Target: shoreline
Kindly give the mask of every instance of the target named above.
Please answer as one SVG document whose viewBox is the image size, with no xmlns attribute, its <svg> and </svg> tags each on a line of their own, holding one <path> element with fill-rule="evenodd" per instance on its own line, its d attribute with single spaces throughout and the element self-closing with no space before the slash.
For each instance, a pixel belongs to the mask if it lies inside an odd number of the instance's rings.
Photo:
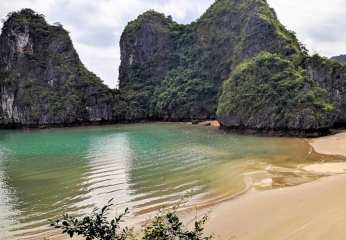
<svg viewBox="0 0 346 240">
<path fill-rule="evenodd" d="M 346 200 L 346 173 L 346 161 L 339 161 L 306 165 L 300 168 L 304 170 L 319 173 L 328 173 L 329 176 L 311 182 L 296 186 L 260 191 L 253 188 L 243 195 L 234 199 L 220 204 L 214 207 L 211 212 L 209 221 L 205 225 L 204 232 L 206 236 L 214 232 L 216 239 L 300 239 L 346 239 Z M 306 139 L 316 152 L 323 154 L 342 156 L 346 160 L 346 131 L 335 135 L 323 137 L 316 139 Z M 189 218 L 185 217 L 184 222 L 188 222 Z"/>
<path fill-rule="evenodd" d="M 210 216 L 210 220 L 206 223 L 204 233 L 207 234 L 215 233 L 215 237 L 221 239 L 229 239 L 233 237 L 236 239 L 326 239 L 345 239 L 346 235 L 346 230 L 345 228 L 346 220 L 345 216 L 346 212 L 346 192 L 344 191 L 346 184 L 346 175 L 338 175 L 336 176 L 326 177 L 312 182 L 297 186 L 275 189 L 264 191 L 257 191 L 253 190 L 240 197 L 225 203 L 223 203 L 213 209 Z"/>
<path fill-rule="evenodd" d="M 315 151 L 322 154 L 333 155 L 337 155 L 346 156 L 346 132 L 341 132 L 336 134 L 327 136 L 321 138 L 317 138 L 309 139 L 309 144 L 313 147 Z"/>
<path fill-rule="evenodd" d="M 0 125 L 0 130 L 21 130 L 25 131 L 45 129 L 56 129 L 67 128 L 65 129 L 74 128 L 92 127 L 99 126 L 113 126 L 117 125 L 140 124 L 148 124 L 153 123 L 153 124 L 157 123 L 164 124 L 184 124 L 189 125 L 206 126 L 221 127 L 217 120 L 210 119 L 206 120 L 172 121 L 136 120 L 120 121 L 116 122 L 110 121 L 100 121 L 78 122 L 68 123 L 46 124 L 22 124 Z"/>
<path fill-rule="evenodd" d="M 41 123 L 26 124 L 18 123 L 4 124 L 0 122 L 0 130 L 21 130 L 28 131 L 36 129 L 50 129 L 73 128 L 96 126 L 105 126 L 135 124 L 151 123 L 184 124 L 188 125 L 209 126 L 218 127 L 222 131 L 226 133 L 241 135 L 259 136 L 268 137 L 276 137 L 299 138 L 307 138 L 311 139 L 324 137 L 327 136 L 332 136 L 336 133 L 340 133 L 340 130 L 327 128 L 326 129 L 312 130 L 286 129 L 255 129 L 236 127 L 227 127 L 223 126 L 215 119 L 199 119 L 195 120 L 191 119 L 183 119 L 179 121 L 162 120 L 144 119 L 138 119 L 134 120 L 118 120 L 112 121 L 108 120 L 88 121 L 79 120 L 74 122 L 64 123 L 39 124 Z"/>
<path fill-rule="evenodd" d="M 288 187 L 276 188 L 268 190 L 257 190 L 253 186 L 245 193 L 217 205 L 212 208 L 209 221 L 204 225 L 204 237 L 215 232 L 215 239 L 297 239 L 346 239 L 346 216 L 346 191 L 344 191 L 346 184 L 346 174 L 340 174 L 346 172 L 346 147 L 346 132 L 335 135 L 313 139 L 305 139 L 317 153 L 343 156 L 341 160 L 326 162 L 297 166 L 298 169 L 302 169 L 310 172 L 323 173 L 328 173 L 327 176 L 314 181 L 296 186 Z M 180 218 L 185 224 L 190 222 L 195 215 L 193 214 L 187 214 L 183 211 Z M 198 211 L 198 215 L 202 215 L 211 209 L 202 208 Z M 335 144 L 343 141 L 345 145 Z M 193 222 L 187 227 L 192 228 Z M 183 124 L 193 124 L 191 123 L 180 123 Z M 318 147 L 323 145 L 323 149 Z M 333 149 L 327 149 L 328 146 Z"/>
</svg>

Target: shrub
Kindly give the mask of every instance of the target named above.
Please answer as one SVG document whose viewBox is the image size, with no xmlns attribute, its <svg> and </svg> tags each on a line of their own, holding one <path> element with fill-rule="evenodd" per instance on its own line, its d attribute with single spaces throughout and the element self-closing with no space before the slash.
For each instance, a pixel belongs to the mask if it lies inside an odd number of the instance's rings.
<svg viewBox="0 0 346 240">
<path fill-rule="evenodd" d="M 75 235 L 82 235 L 87 240 L 97 239 L 108 240 L 116 240 L 137 239 L 134 233 L 134 229 L 126 227 L 122 229 L 120 227 L 120 223 L 125 215 L 130 212 L 126 208 L 124 213 L 116 217 L 109 222 L 107 218 L 108 213 L 113 204 L 111 203 L 112 199 L 101 209 L 95 207 L 90 216 L 85 217 L 82 219 L 77 219 L 66 214 L 63 215 L 63 220 L 48 220 L 51 222 L 50 226 L 55 228 L 62 229 L 64 234 L 68 234 L 71 238 Z M 193 231 L 189 231 L 182 223 L 177 215 L 176 211 L 179 204 L 171 209 L 165 210 L 164 208 L 160 210 L 153 220 L 150 220 L 142 226 L 143 240 L 173 240 L 177 239 L 182 240 L 208 240 L 213 238 L 213 236 L 202 237 L 205 223 L 209 219 L 209 214 L 205 214 L 201 220 L 195 222 Z"/>
</svg>

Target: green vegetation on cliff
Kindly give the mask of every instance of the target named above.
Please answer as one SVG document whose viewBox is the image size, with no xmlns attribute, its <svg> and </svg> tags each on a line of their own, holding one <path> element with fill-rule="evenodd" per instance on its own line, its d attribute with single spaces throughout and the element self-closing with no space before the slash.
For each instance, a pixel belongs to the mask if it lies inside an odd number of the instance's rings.
<svg viewBox="0 0 346 240">
<path fill-rule="evenodd" d="M 175 23 L 172 19 L 154 11 L 148 11 L 127 25 L 122 36 L 120 45 L 122 56 L 119 78 L 120 82 L 120 89 L 124 94 L 124 104 L 117 110 L 123 113 L 124 117 L 137 118 L 169 119 L 174 120 L 201 118 L 215 118 L 221 84 L 229 75 L 234 68 L 243 61 L 256 55 L 262 51 L 277 53 L 296 62 L 302 59 L 299 45 L 294 33 L 286 30 L 279 22 L 273 9 L 270 9 L 266 1 L 260 0 L 245 1 L 233 0 L 218 0 L 195 22 L 185 25 Z"/>
<path fill-rule="evenodd" d="M 292 120 L 296 113 L 304 109 L 309 108 L 315 109 L 315 116 L 319 118 L 323 117 L 324 113 L 334 110 L 333 104 L 325 98 L 326 90 L 316 86 L 315 82 L 307 76 L 306 70 L 304 70 L 300 67 L 296 68 L 292 62 L 282 58 L 278 54 L 263 53 L 240 65 L 233 71 L 231 76 L 223 85 L 223 92 L 220 98 L 218 108 L 218 115 L 236 113 L 245 119 L 253 118 L 261 114 L 268 109 L 276 115 L 275 121 L 285 120 L 286 121 Z"/>
<path fill-rule="evenodd" d="M 173 22 L 169 16 L 167 17 L 154 11 L 148 11 L 142 15 L 136 20 L 129 23 L 124 32 L 122 40 L 126 46 L 122 50 L 122 57 L 127 58 L 128 62 L 123 59 L 120 69 L 119 75 L 120 83 L 120 89 L 124 94 L 123 109 L 118 109 L 121 113 L 127 114 L 127 118 L 155 118 L 170 118 L 179 119 L 199 117 L 200 113 L 214 114 L 216 109 L 217 94 L 209 79 L 218 73 L 212 74 L 205 69 L 198 66 L 208 64 L 208 56 L 202 56 L 202 50 L 198 45 L 194 45 L 193 29 L 192 25 L 184 25 Z M 208 99 L 202 99 L 203 95 L 208 96 Z M 132 45 L 134 39 L 135 45 Z M 213 105 L 210 110 L 210 105 Z"/>
<path fill-rule="evenodd" d="M 187 25 L 177 24 L 168 16 L 151 11 L 145 13 L 129 24 L 125 29 L 120 42 L 121 49 L 120 86 L 124 99 L 123 103 L 116 111 L 122 113 L 124 118 L 133 119 L 149 119 L 176 120 L 212 118 L 217 117 L 223 127 L 255 129 L 261 131 L 288 129 L 295 135 L 309 134 L 316 129 L 325 129 L 332 125 L 339 113 L 335 99 L 331 96 L 336 92 L 332 88 L 327 91 L 324 87 L 314 81 L 313 70 L 307 68 L 315 57 L 309 57 L 306 47 L 297 40 L 294 32 L 288 30 L 278 21 L 275 11 L 263 0 L 217 0 L 211 6 L 197 21 Z M 342 65 L 336 61 L 328 61 L 328 75 L 324 74 L 325 78 L 339 76 Z"/>
</svg>

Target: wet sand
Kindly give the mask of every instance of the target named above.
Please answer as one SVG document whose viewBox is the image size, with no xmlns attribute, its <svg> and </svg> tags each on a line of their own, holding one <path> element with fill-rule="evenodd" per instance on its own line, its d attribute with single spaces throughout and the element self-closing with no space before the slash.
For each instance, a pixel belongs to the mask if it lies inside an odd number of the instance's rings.
<svg viewBox="0 0 346 240">
<path fill-rule="evenodd" d="M 251 190 L 244 195 L 237 198 L 214 207 L 210 219 L 205 226 L 205 233 L 209 234 L 213 232 L 218 239 L 305 239 L 346 239 L 346 174 L 339 174 L 346 172 L 346 163 L 342 162 L 336 162 L 334 163 L 325 163 L 303 166 L 302 168 L 308 171 L 322 173 L 326 173 L 333 176 L 323 178 L 313 182 L 297 186 L 263 191 Z M 315 151 L 324 154 L 339 155 L 346 156 L 346 133 L 341 133 L 334 135 L 316 139 L 308 140 Z"/>
</svg>

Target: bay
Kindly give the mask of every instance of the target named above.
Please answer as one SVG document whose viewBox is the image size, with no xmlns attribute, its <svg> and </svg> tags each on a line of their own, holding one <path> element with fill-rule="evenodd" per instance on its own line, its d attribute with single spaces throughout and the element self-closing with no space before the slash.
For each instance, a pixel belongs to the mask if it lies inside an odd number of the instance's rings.
<svg viewBox="0 0 346 240">
<path fill-rule="evenodd" d="M 57 232 L 47 227 L 49 223 L 47 219 L 61 218 L 62 214 L 67 212 L 75 216 L 82 216 L 88 213 L 96 206 L 100 207 L 113 197 L 114 209 L 112 216 L 120 213 L 128 206 L 131 213 L 127 222 L 134 223 L 145 219 L 161 207 L 174 205 L 187 193 L 190 197 L 185 207 L 187 213 L 196 206 L 208 207 L 242 194 L 252 187 L 261 190 L 302 184 L 323 176 L 299 169 L 301 165 L 324 161 L 328 157 L 314 152 L 305 139 L 285 138 L 257 137 L 226 134 L 214 127 L 206 127 L 181 124 L 148 123 L 127 125 L 21 131 L 17 130 L 0 130 L 0 239 L 43 239 L 57 234 Z"/>
</svg>

